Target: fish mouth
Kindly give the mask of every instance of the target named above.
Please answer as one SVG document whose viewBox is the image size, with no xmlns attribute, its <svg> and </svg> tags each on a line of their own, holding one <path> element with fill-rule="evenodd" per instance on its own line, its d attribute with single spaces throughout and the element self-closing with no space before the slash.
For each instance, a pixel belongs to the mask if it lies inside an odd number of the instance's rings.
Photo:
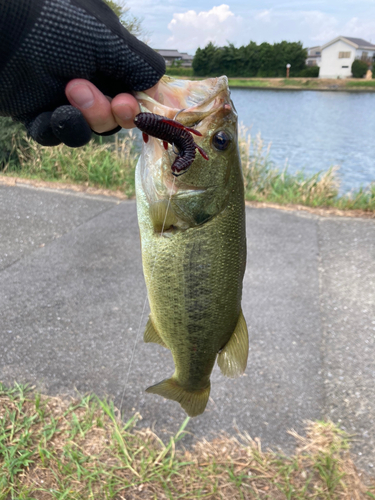
<svg viewBox="0 0 375 500">
<path fill-rule="evenodd" d="M 158 85 L 158 89 L 154 98 L 143 92 L 137 92 L 135 96 L 139 104 L 141 112 L 153 113 L 171 119 L 176 120 L 186 127 L 193 128 L 200 132 L 201 137 L 194 136 L 194 140 L 198 145 L 202 145 L 204 139 L 213 127 L 214 123 L 219 123 L 227 115 L 231 113 L 237 116 L 236 111 L 230 98 L 230 92 L 228 86 L 228 78 L 224 76 L 193 81 L 177 79 L 167 76 L 163 76 Z M 144 170 L 143 180 L 150 186 L 150 179 L 146 180 L 145 176 L 151 175 L 155 182 L 154 187 L 160 196 L 166 187 L 169 195 L 174 195 L 181 190 L 187 191 L 201 189 L 201 186 L 192 186 L 186 183 L 183 175 L 174 178 L 171 172 L 171 166 L 175 158 L 175 153 L 171 147 L 165 152 L 162 141 L 152 138 L 145 147 L 147 160 L 143 161 L 150 166 Z M 155 165 L 151 169 L 151 164 Z"/>
<path fill-rule="evenodd" d="M 181 80 L 167 76 L 163 76 L 158 85 L 158 90 L 154 99 L 143 92 L 136 93 L 136 99 L 138 100 L 141 112 L 150 112 L 176 120 L 187 127 L 195 128 L 204 135 L 207 131 L 215 115 L 222 115 L 234 111 L 232 105 L 228 88 L 228 80 L 226 76 L 197 81 Z"/>
</svg>

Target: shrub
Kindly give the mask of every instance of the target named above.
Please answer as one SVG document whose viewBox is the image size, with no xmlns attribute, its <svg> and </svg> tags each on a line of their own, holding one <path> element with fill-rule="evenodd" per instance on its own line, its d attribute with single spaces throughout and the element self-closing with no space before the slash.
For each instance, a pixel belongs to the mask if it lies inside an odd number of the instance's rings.
<svg viewBox="0 0 375 500">
<path fill-rule="evenodd" d="M 368 64 L 365 62 L 358 59 L 356 59 L 353 63 L 351 68 L 352 72 L 354 78 L 363 78 L 365 75 L 368 69 Z"/>
<path fill-rule="evenodd" d="M 26 130 L 22 124 L 14 122 L 11 118 L 5 117 L 0 117 L 0 171 L 7 165 L 5 164 L 11 163 L 18 166 L 19 162 L 17 150 L 21 146 L 25 147 L 27 145 L 26 136 Z"/>
<path fill-rule="evenodd" d="M 307 67 L 300 72 L 300 76 L 303 77 L 315 78 L 319 76 L 319 72 L 320 70 L 319 66 L 311 66 Z"/>
<path fill-rule="evenodd" d="M 186 76 L 190 77 L 193 76 L 193 68 L 167 66 L 166 69 L 166 74 L 170 76 Z"/>
</svg>

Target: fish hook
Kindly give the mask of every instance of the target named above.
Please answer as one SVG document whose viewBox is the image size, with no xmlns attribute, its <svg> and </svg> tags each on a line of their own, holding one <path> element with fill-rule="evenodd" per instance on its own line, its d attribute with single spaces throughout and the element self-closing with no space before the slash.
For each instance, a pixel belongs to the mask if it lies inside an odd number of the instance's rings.
<svg viewBox="0 0 375 500">
<path fill-rule="evenodd" d="M 173 119 L 175 121 L 176 121 L 177 117 L 181 112 L 185 111 L 186 108 L 182 108 L 184 109 L 179 110 L 175 115 Z"/>
</svg>

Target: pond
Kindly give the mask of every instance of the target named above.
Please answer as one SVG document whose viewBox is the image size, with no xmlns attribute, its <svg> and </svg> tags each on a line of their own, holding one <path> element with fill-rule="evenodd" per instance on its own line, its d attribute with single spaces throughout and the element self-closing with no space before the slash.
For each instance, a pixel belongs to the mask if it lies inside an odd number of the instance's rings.
<svg viewBox="0 0 375 500">
<path fill-rule="evenodd" d="M 232 89 L 232 98 L 239 115 L 239 122 L 249 129 L 252 136 L 260 133 L 266 146 L 271 142 L 270 159 L 278 168 L 283 168 L 287 162 L 290 173 L 302 169 L 309 174 L 327 170 L 330 166 L 338 165 L 342 193 L 367 185 L 375 179 L 374 143 L 375 117 L 375 93 L 324 92 L 312 91 L 284 91 Z"/>
</svg>

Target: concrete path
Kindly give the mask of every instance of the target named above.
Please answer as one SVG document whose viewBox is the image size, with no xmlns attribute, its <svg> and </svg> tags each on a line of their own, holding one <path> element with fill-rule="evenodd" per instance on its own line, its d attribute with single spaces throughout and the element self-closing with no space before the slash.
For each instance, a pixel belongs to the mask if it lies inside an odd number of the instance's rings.
<svg viewBox="0 0 375 500">
<path fill-rule="evenodd" d="M 246 375 L 237 380 L 225 379 L 216 367 L 213 374 L 211 399 L 204 415 L 190 421 L 188 429 L 196 436 L 211 437 L 221 429 L 234 434 L 234 426 L 262 440 L 263 447 L 293 449 L 294 441 L 286 432 L 291 428 L 301 430 L 305 419 L 330 418 L 358 437 L 354 447 L 358 465 L 373 472 L 375 464 L 375 221 L 344 218 L 323 218 L 305 213 L 247 208 L 248 264 L 244 284 L 243 309 L 250 329 L 250 353 Z M 137 409 L 143 416 L 142 425 L 154 425 L 158 432 L 176 432 L 185 416 L 178 404 L 145 393 L 144 389 L 171 374 L 174 367 L 170 353 L 160 346 L 142 343 L 143 329 L 149 314 L 142 271 L 135 202 L 62 191 L 0 185 L 0 380 L 8 384 L 30 382 L 47 394 L 75 394 L 89 391 L 113 397 L 129 417 Z M 129 374 L 128 370 L 139 327 L 139 333 Z"/>
</svg>

